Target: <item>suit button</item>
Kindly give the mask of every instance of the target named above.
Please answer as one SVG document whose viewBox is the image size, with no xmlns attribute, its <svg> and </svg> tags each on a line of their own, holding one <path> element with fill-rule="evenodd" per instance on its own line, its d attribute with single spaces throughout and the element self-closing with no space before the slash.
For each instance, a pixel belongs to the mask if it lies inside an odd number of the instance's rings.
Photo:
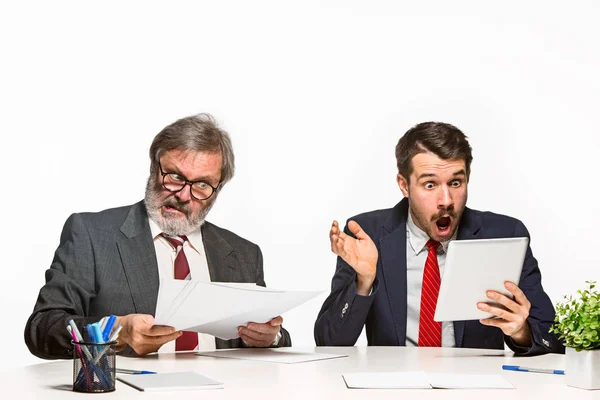
<svg viewBox="0 0 600 400">
<path fill-rule="evenodd" d="M 340 318 L 343 318 L 349 306 L 346 302 L 341 312 L 341 314 Z"/>
</svg>

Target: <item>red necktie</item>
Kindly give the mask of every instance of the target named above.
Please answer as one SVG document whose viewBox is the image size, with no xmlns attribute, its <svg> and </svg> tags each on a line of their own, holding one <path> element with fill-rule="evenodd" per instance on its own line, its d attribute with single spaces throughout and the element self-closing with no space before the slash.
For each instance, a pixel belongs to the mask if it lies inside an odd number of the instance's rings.
<svg viewBox="0 0 600 400">
<path fill-rule="evenodd" d="M 441 347 L 442 341 L 442 335 L 441 322 L 434 322 L 434 315 L 438 297 L 440 285 L 440 275 L 437 257 L 437 249 L 440 243 L 430 239 L 426 244 L 429 249 L 423 275 L 422 289 L 420 311 L 419 333 L 418 342 L 419 347 Z"/>
<path fill-rule="evenodd" d="M 180 280 L 191 279 L 188 261 L 183 250 L 183 245 L 187 238 L 186 236 L 168 236 L 164 233 L 163 235 L 166 239 L 176 250 L 176 256 L 174 264 L 174 278 Z M 184 331 L 180 337 L 176 339 L 176 351 L 193 350 L 198 346 L 198 335 L 196 332 Z"/>
</svg>

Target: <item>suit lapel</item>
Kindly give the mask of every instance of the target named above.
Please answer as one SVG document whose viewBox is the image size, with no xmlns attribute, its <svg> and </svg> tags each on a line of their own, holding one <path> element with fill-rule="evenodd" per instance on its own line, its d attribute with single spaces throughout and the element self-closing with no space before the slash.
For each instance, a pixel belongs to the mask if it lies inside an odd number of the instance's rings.
<svg viewBox="0 0 600 400">
<path fill-rule="evenodd" d="M 205 222 L 202 227 L 202 234 L 203 242 L 208 264 L 211 281 L 216 282 L 234 282 L 239 281 L 239 268 L 237 268 L 237 261 L 234 256 L 234 251 L 230 244 L 219 234 L 215 226 L 208 222 Z"/>
<path fill-rule="evenodd" d="M 394 322 L 398 345 L 405 345 L 406 339 L 407 309 L 407 288 L 406 253 L 406 221 L 408 209 L 408 202 L 405 198 L 394 208 L 394 212 L 384 224 L 382 228 L 387 235 L 383 236 L 379 242 L 381 259 L 381 263 L 388 299 Z"/>
<path fill-rule="evenodd" d="M 458 231 L 457 240 L 468 240 L 477 239 L 480 231 L 481 223 L 480 219 L 473 211 L 468 208 L 465 208 Z M 453 322 L 455 335 L 456 347 L 462 347 L 466 322 L 467 321 L 457 321 Z"/>
<path fill-rule="evenodd" d="M 140 313 L 154 315 L 157 301 L 159 285 L 158 268 L 155 250 L 145 207 L 142 201 L 132 206 L 128 215 L 120 231 L 125 235 L 116 241 L 126 277 L 132 296 L 136 313 Z"/>
</svg>

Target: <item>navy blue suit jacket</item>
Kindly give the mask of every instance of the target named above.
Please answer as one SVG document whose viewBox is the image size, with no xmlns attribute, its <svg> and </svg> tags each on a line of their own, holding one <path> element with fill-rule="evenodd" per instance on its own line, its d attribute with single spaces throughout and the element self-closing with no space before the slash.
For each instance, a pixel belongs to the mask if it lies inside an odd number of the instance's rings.
<svg viewBox="0 0 600 400">
<path fill-rule="evenodd" d="M 338 256 L 331 292 L 320 311 L 313 330 L 317 346 L 353 346 L 365 325 L 368 344 L 382 346 L 404 346 L 406 341 L 407 306 L 406 243 L 406 223 L 408 215 L 408 200 L 404 199 L 392 209 L 379 210 L 359 215 L 353 218 L 373 240 L 378 249 L 377 273 L 371 296 L 361 296 L 356 293 L 356 272 Z M 564 348 L 556 336 L 548 332 L 555 315 L 553 305 L 541 286 L 541 276 L 536 259 L 528 247 L 520 280 L 518 284 L 532 304 L 528 320 L 532 334 L 532 348 L 524 348 L 517 346 L 498 328 L 482 325 L 478 320 L 454 322 L 456 347 L 471 348 L 503 349 L 505 341 L 512 350 L 521 355 L 532 355 L 554 352 L 564 353 Z M 457 240 L 493 238 L 529 237 L 528 231 L 519 220 L 506 216 L 465 208 L 458 230 Z"/>
</svg>

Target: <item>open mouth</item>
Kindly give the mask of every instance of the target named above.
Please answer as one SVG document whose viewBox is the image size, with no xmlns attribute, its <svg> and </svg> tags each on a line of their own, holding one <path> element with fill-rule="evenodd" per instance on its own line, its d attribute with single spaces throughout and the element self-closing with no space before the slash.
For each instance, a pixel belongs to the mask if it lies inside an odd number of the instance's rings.
<svg viewBox="0 0 600 400">
<path fill-rule="evenodd" d="M 441 216 L 436 222 L 437 229 L 440 236 L 443 236 L 449 233 L 452 221 L 451 217 L 449 216 Z"/>
</svg>

